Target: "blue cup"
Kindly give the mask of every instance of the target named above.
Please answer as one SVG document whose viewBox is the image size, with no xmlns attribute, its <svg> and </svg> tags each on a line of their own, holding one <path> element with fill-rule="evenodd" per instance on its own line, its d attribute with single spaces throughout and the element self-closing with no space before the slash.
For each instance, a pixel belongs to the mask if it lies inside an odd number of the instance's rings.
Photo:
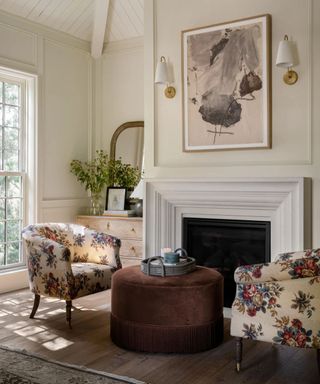
<svg viewBox="0 0 320 384">
<path fill-rule="evenodd" d="M 179 262 L 179 254 L 174 252 L 165 252 L 164 255 L 164 263 L 171 264 L 175 264 Z"/>
</svg>

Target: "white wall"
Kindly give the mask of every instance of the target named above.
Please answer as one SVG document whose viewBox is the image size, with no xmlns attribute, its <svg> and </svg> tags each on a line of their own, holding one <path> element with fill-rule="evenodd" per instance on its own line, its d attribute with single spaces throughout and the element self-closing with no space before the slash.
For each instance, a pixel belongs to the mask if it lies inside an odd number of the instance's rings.
<svg viewBox="0 0 320 384">
<path fill-rule="evenodd" d="M 132 39 L 108 44 L 101 58 L 95 62 L 95 109 L 96 113 L 95 136 L 95 142 L 96 148 L 104 148 L 109 152 L 110 141 L 113 133 L 120 125 L 128 121 L 136 121 L 144 119 L 144 76 L 143 45 L 144 41 L 141 37 Z M 128 144 L 130 147 L 130 138 Z"/>
<path fill-rule="evenodd" d="M 43 86 L 43 96 L 42 103 L 44 116 L 42 126 L 39 125 L 39 145 L 41 162 L 40 167 L 42 183 L 41 188 L 42 201 L 40 215 L 40 221 L 74 221 L 75 214 L 78 207 L 86 204 L 86 193 L 83 187 L 77 182 L 75 177 L 70 173 L 69 166 L 72 159 L 87 160 L 90 151 L 92 128 L 91 96 L 92 92 L 91 67 L 91 59 L 89 53 L 83 50 L 62 44 L 56 41 L 45 40 L 43 53 L 44 61 Z"/>
<path fill-rule="evenodd" d="M 92 128 L 92 89 L 91 68 L 92 62 L 89 51 L 89 44 L 60 33 L 56 33 L 48 29 L 9 15 L 0 13 L 0 64 L 6 66 L 38 75 L 38 128 L 38 194 L 39 198 L 38 221 L 51 221 L 56 220 L 73 221 L 75 208 L 81 206 L 86 203 L 86 194 L 74 177 L 70 175 L 69 168 L 70 161 L 74 158 L 86 160 L 90 151 Z"/>
<path fill-rule="evenodd" d="M 218 177 L 303 176 L 313 178 L 313 246 L 320 246 L 320 153 L 318 149 L 320 138 L 319 86 L 320 64 L 318 41 L 320 34 L 320 2 L 316 0 L 196 0 L 156 0 L 145 2 L 145 104 L 146 178 Z M 272 149 L 261 150 L 237 150 L 210 152 L 188 153 L 182 151 L 182 111 L 181 88 L 181 30 L 189 29 L 267 13 L 272 15 L 272 130 L 273 142 Z M 278 44 L 286 33 L 297 43 L 300 61 L 296 69 L 299 75 L 299 81 L 293 86 L 286 86 L 282 81 L 283 71 L 275 66 L 275 60 Z M 167 56 L 173 65 L 177 96 L 172 100 L 164 98 L 162 94 L 163 90 L 154 87 L 153 80 L 155 64 L 161 55 Z"/>
<path fill-rule="evenodd" d="M 116 129 L 125 122 L 132 121 L 144 121 L 144 73 L 143 38 L 134 38 L 132 39 L 109 43 L 106 47 L 103 54 L 100 59 L 96 60 L 94 64 L 94 109 L 95 107 L 94 119 L 93 150 L 98 149 L 104 149 L 109 153 L 111 137 Z M 116 155 L 122 154 L 123 161 L 133 163 L 137 160 L 137 153 L 136 149 L 139 148 L 139 134 L 137 128 L 121 133 L 118 139 L 119 145 L 117 145 Z M 127 147 L 125 153 L 121 148 Z"/>
<path fill-rule="evenodd" d="M 75 214 L 80 207 L 87 204 L 87 198 L 86 193 L 69 171 L 70 161 L 74 158 L 86 160 L 91 149 L 92 121 L 92 96 L 91 61 L 88 44 L 11 16 L 0 13 L 0 65 L 38 75 L 38 95 L 39 99 L 37 137 L 38 155 L 37 159 L 38 173 L 37 177 L 38 201 L 38 211 L 34 221 L 74 221 Z M 0 275 L 0 292 L 5 290 L 16 289 L 27 285 L 27 275 L 25 271 Z"/>
</svg>

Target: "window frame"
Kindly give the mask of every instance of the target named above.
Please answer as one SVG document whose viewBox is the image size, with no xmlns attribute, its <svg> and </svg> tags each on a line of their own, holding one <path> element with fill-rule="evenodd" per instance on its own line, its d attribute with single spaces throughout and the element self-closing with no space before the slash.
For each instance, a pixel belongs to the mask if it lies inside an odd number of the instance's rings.
<svg viewBox="0 0 320 384">
<path fill-rule="evenodd" d="M 38 209 L 37 196 L 37 152 L 37 97 L 38 79 L 37 75 L 32 74 L 0 66 L 0 81 L 21 85 L 19 127 L 20 125 L 19 171 L 4 171 L 0 170 L 0 176 L 21 176 L 21 195 L 22 199 L 21 208 L 21 224 L 22 228 L 29 223 L 36 221 Z M 0 275 L 6 273 L 26 269 L 26 260 L 25 253 L 22 242 L 20 242 L 19 250 L 21 260 L 17 263 L 0 266 Z"/>
</svg>

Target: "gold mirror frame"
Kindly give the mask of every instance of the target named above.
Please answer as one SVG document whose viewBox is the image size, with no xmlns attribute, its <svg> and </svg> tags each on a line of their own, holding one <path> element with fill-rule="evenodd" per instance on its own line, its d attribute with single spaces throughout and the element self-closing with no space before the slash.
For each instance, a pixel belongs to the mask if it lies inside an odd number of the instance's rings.
<svg viewBox="0 0 320 384">
<path fill-rule="evenodd" d="M 144 128 L 144 121 L 133 121 L 131 122 L 127 122 L 119 126 L 115 131 L 112 136 L 110 146 L 110 158 L 111 160 L 115 160 L 116 152 L 116 146 L 117 140 L 120 134 L 125 130 L 131 128 L 140 128 L 138 127 Z"/>
</svg>

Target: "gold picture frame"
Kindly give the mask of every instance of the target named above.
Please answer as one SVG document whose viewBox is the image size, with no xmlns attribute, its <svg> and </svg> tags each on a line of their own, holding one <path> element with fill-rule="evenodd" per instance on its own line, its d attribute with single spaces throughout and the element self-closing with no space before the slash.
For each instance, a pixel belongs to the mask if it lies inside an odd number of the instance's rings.
<svg viewBox="0 0 320 384">
<path fill-rule="evenodd" d="M 271 55 L 271 16 L 267 14 L 194 29 L 184 30 L 181 35 L 182 51 L 182 91 L 183 113 L 183 150 L 187 152 L 200 151 L 271 148 L 271 67 L 270 63 Z"/>
</svg>

